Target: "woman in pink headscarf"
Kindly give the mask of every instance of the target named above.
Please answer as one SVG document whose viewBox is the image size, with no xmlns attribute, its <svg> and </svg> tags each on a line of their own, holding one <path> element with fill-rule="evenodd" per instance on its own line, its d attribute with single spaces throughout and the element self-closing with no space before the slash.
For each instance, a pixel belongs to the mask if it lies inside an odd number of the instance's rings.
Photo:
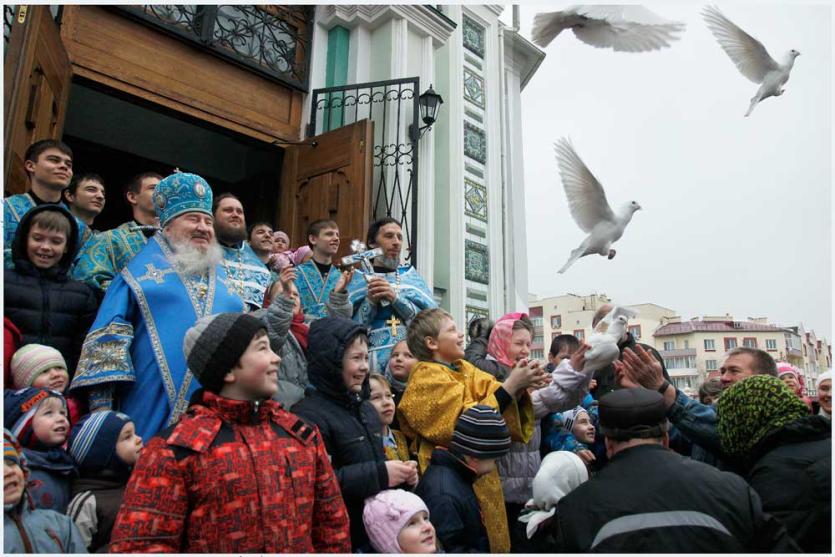
<svg viewBox="0 0 835 557">
<path fill-rule="evenodd" d="M 503 381 L 509 374 L 518 361 L 528 358 L 532 341 L 534 330 L 533 324 L 525 313 L 510 313 L 501 317 L 492 328 L 484 331 L 484 336 L 472 339 L 465 351 L 465 359 L 480 369 L 495 376 L 499 381 Z"/>
<path fill-rule="evenodd" d="M 805 395 L 805 390 L 802 376 L 796 367 L 786 362 L 777 362 L 778 378 L 800 397 L 807 406 L 811 412 L 813 408 L 811 399 Z"/>
</svg>

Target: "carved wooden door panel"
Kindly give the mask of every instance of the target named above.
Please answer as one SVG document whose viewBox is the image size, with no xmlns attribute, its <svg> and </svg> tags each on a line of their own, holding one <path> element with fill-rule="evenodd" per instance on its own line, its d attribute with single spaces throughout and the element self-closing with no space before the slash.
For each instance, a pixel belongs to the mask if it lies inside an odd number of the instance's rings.
<svg viewBox="0 0 835 557">
<path fill-rule="evenodd" d="M 33 142 L 44 139 L 60 139 L 62 135 L 72 75 L 70 61 L 59 34 L 59 30 L 47 5 L 18 5 L 16 9 L 4 63 L 4 111 L 5 116 L 4 149 L 4 182 L 6 195 L 24 192 L 29 185 L 23 162 L 26 149 Z"/>
<path fill-rule="evenodd" d="M 293 246 L 307 245 L 306 230 L 310 222 L 324 218 L 332 219 L 339 225 L 341 242 L 338 258 L 349 253 L 351 240 L 357 238 L 364 240 L 371 216 L 373 121 L 362 120 L 356 123 L 307 139 L 307 144 L 290 146 L 285 153 L 282 172 L 281 197 L 278 226 L 290 235 Z"/>
</svg>

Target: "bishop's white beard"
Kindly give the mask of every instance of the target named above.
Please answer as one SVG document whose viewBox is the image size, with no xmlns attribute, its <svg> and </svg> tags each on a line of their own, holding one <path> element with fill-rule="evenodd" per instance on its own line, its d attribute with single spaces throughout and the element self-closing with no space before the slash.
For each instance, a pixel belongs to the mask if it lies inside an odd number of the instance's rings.
<svg viewBox="0 0 835 557">
<path fill-rule="evenodd" d="M 173 252 L 171 263 L 188 276 L 205 274 L 213 267 L 220 264 L 224 258 L 223 250 L 213 238 L 209 245 L 205 250 L 194 246 L 189 242 L 180 240 L 172 237 L 167 237 Z"/>
</svg>

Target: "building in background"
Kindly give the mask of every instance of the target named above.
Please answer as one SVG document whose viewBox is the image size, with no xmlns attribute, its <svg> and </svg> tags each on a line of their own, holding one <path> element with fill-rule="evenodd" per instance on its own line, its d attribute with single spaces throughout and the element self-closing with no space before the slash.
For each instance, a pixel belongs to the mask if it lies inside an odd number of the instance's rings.
<svg viewBox="0 0 835 557">
<path fill-rule="evenodd" d="M 571 334 L 581 339 L 587 338 L 592 332 L 591 324 L 594 315 L 603 304 L 614 302 L 604 294 L 593 293 L 585 296 L 571 294 L 541 299 L 532 298 L 529 302 L 530 313 L 536 327 L 532 351 L 535 357 L 543 357 L 535 355 L 541 350 L 543 355 L 548 352 L 552 339 L 561 334 Z M 663 319 L 675 316 L 675 311 L 653 303 L 642 303 L 626 306 L 638 313 L 638 317 L 629 321 L 629 332 L 639 341 L 654 346 L 652 335 Z"/>
<path fill-rule="evenodd" d="M 686 321 L 676 318 L 670 320 L 656 330 L 654 334 L 656 347 L 664 358 L 669 374 L 678 388 L 689 387 L 695 389 L 706 379 L 718 376 L 723 355 L 734 348 L 743 346 L 765 350 L 776 360 L 780 360 L 785 352 L 785 334 L 782 328 L 756 321 L 734 321 L 730 315 L 723 316 L 707 316 Z"/>
<path fill-rule="evenodd" d="M 815 396 L 814 385 L 819 374 L 831 368 L 831 345 L 824 339 L 818 339 L 813 331 L 807 331 L 801 326 L 784 327 L 769 323 L 767 317 L 751 318 L 738 322 L 730 315 L 697 317 L 685 322 L 674 310 L 652 303 L 642 303 L 625 306 L 638 312 L 638 317 L 629 321 L 629 331 L 636 339 L 657 349 L 663 358 L 671 379 L 677 388 L 693 393 L 705 379 L 718 376 L 725 352 L 739 346 L 746 346 L 765 350 L 776 360 L 789 362 L 802 370 L 805 385 L 810 395 Z M 540 299 L 532 295 L 529 301 L 529 311 L 535 326 L 532 357 L 544 358 L 550 347 L 551 340 L 559 334 L 571 334 L 582 339 L 591 335 L 591 319 L 602 304 L 614 302 L 604 294 L 593 293 L 585 296 L 570 294 Z"/>
<path fill-rule="evenodd" d="M 825 339 L 819 339 L 813 330 L 806 330 L 802 324 L 796 328 L 800 340 L 802 359 L 802 365 L 799 365 L 804 372 L 807 390 L 812 396 L 816 396 L 815 383 L 818 376 L 822 373 L 832 370 L 832 351 L 831 344 Z"/>
</svg>

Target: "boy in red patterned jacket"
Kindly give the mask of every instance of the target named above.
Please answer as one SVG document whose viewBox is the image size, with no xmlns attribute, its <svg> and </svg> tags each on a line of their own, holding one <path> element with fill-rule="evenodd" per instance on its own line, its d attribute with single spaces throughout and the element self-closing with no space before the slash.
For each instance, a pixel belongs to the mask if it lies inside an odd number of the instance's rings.
<svg viewBox="0 0 835 557">
<path fill-rule="evenodd" d="M 153 438 L 142 452 L 128 485 L 113 531 L 110 550 L 115 553 L 298 553 L 351 552 L 347 512 L 319 432 L 269 398 L 277 391 L 277 372 L 280 359 L 271 349 L 262 321 L 247 314 L 225 313 L 201 318 L 186 334 L 183 345 L 189 368 L 203 388 L 193 395 L 190 407 L 178 423 Z"/>
</svg>

